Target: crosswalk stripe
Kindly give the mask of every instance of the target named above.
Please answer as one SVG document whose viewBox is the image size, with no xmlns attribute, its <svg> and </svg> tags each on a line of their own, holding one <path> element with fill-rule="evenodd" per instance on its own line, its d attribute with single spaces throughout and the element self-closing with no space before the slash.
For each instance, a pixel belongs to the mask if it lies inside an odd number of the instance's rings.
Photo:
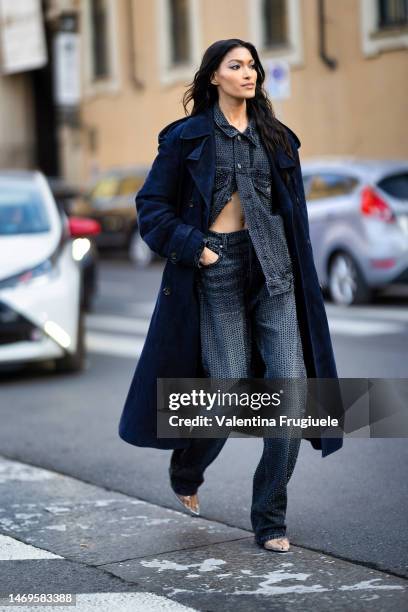
<svg viewBox="0 0 408 612">
<path fill-rule="evenodd" d="M 148 329 L 150 320 L 148 318 L 132 317 L 126 317 L 114 315 L 102 314 L 91 314 L 86 316 L 86 327 L 89 329 L 96 329 L 106 331 L 140 334 L 146 335 Z"/>
<path fill-rule="evenodd" d="M 86 347 L 89 352 L 107 354 L 132 358 L 132 359 L 137 358 L 140 356 L 144 343 L 144 339 L 141 339 L 134 336 L 130 338 L 118 335 L 90 332 L 86 332 Z"/>
<path fill-rule="evenodd" d="M 87 347 L 90 352 L 120 356 L 133 359 L 138 358 L 142 350 L 150 322 L 150 316 L 137 316 L 133 317 L 99 313 L 86 314 L 86 339 Z M 408 322 L 408 314 L 401 309 L 394 309 L 390 310 L 383 308 L 379 309 L 359 308 L 347 309 L 330 305 L 326 309 L 329 324 L 330 334 L 359 337 L 399 334 L 408 330 L 408 326 L 403 324 Z"/>
<path fill-rule="evenodd" d="M 96 592 L 75 594 L 75 610 L 82 612 L 96 612 L 100 610 L 114 610 L 118 612 L 154 612 L 159 611 L 194 612 L 193 608 L 184 605 L 163 596 L 148 592 L 130 592 Z M 37 561 L 54 559 L 60 560 L 65 558 L 48 551 L 17 540 L 11 537 L 0 534 L 0 561 L 4 562 L 27 561 L 34 561 L 32 571 L 37 575 L 42 571 Z M 10 597 L 2 596 L 0 600 L 0 610 L 10 607 Z M 23 606 L 26 612 L 36 612 L 43 606 L 35 605 L 31 606 L 27 601 Z M 46 610 L 61 610 L 61 605 L 55 606 L 47 604 Z M 25 573 L 30 573 L 30 566 L 25 565 Z M 49 570 L 44 565 L 44 572 Z M 129 590 L 133 585 L 129 583 Z"/>
<path fill-rule="evenodd" d="M 368 321 L 336 318 L 329 318 L 328 320 L 330 333 L 356 336 L 368 336 L 394 334 L 399 333 L 404 330 L 404 326 L 397 323 Z"/>
<path fill-rule="evenodd" d="M 63 557 L 50 552 L 19 541 L 11 537 L 4 535 L 0 535 L 0 561 L 32 560 L 39 559 L 62 559 Z"/>
<path fill-rule="evenodd" d="M 148 592 L 129 592 L 127 593 L 83 593 L 76 595 L 76 604 L 78 612 L 97 612 L 101 610 L 115 610 L 115 612 L 164 612 L 168 611 L 179 612 L 195 612 L 195 609 L 169 599 L 163 596 Z M 39 610 L 33 608 L 33 612 Z"/>
<path fill-rule="evenodd" d="M 54 606 L 52 603 L 31 605 L 27 603 L 16 603 L 10 604 L 8 596 L 0 599 L 0 610 L 7 610 L 11 607 L 17 606 L 27 612 L 38 612 L 41 608 L 51 612 L 58 612 L 62 609 L 66 610 L 71 608 L 79 612 L 99 612 L 102 610 L 115 610 L 115 612 L 196 612 L 196 609 L 189 607 L 160 595 L 149 592 L 98 592 L 74 594 L 72 600 L 75 604 L 65 604 L 59 603 Z M 134 585 L 130 584 L 129 589 Z"/>
<path fill-rule="evenodd" d="M 194 608 L 189 607 L 167 598 L 153 593 L 147 592 L 107 593 L 81 593 L 76 595 L 76 604 L 73 608 L 79 612 L 99 612 L 102 610 L 115 610 L 115 612 L 164 612 L 168 611 L 179 612 L 195 612 Z M 46 610 L 57 611 L 62 607 L 54 607 L 47 604 Z M 38 612 L 39 608 L 31 606 L 28 610 L 32 612 Z M 26 605 L 23 610 L 27 610 Z"/>
<path fill-rule="evenodd" d="M 358 306 L 350 308 L 336 306 L 329 304 L 325 304 L 326 314 L 331 318 L 340 318 L 358 320 L 366 320 L 368 319 L 377 321 L 398 322 L 396 321 L 408 323 L 408 309 L 380 307 L 362 307 Z"/>
<path fill-rule="evenodd" d="M 136 303 L 129 303 L 125 305 L 126 313 L 132 316 L 137 316 L 146 317 L 150 318 L 153 312 L 155 306 L 155 302 L 138 302 Z"/>
</svg>

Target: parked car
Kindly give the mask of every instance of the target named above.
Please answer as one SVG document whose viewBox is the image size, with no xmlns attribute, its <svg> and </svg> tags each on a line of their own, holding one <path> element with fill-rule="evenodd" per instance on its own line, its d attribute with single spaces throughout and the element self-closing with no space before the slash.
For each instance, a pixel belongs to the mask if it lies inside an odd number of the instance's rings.
<svg viewBox="0 0 408 612">
<path fill-rule="evenodd" d="M 116 249 L 125 250 L 130 260 L 140 266 L 146 266 L 158 257 L 141 238 L 138 227 L 135 200 L 135 195 L 143 184 L 150 168 L 139 167 L 115 169 L 102 173 L 87 192 L 73 204 L 72 212 L 77 215 L 90 217 L 100 222 L 102 229 L 101 233 L 97 238 L 98 249 Z"/>
<path fill-rule="evenodd" d="M 73 218 L 69 219 L 59 211 L 45 176 L 37 171 L 0 171 L 0 365 L 19 364 L 34 361 L 54 361 L 56 369 L 62 371 L 74 371 L 83 369 L 85 355 L 83 311 L 81 307 L 81 275 L 80 260 L 86 245 L 74 238 L 86 238 L 99 230 L 99 226 L 93 220 Z"/>
<path fill-rule="evenodd" d="M 82 247 L 86 246 L 86 249 L 82 248 L 83 253 L 79 262 L 82 270 L 82 289 L 81 302 L 83 310 L 90 311 L 92 308 L 93 302 L 97 292 L 97 286 L 99 262 L 99 256 L 95 238 L 93 235 L 88 237 L 85 246 L 83 238 L 76 239 L 82 242 Z M 78 187 L 68 184 L 65 180 L 58 177 L 47 177 L 48 182 L 59 210 L 69 216 L 71 216 L 76 200 L 82 197 L 83 193 Z"/>
<path fill-rule="evenodd" d="M 408 283 L 408 161 L 392 161 L 366 160 L 351 158 L 315 159 L 302 162 L 302 172 L 307 203 L 311 240 L 318 277 L 323 291 L 327 291 L 333 302 L 345 305 L 370 302 L 375 292 L 392 283 Z"/>
</svg>

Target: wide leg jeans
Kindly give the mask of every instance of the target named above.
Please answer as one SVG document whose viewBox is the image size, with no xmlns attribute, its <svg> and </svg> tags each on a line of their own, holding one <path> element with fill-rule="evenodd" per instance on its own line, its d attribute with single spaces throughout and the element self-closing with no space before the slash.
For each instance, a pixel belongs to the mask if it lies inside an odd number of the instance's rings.
<svg viewBox="0 0 408 612">
<path fill-rule="evenodd" d="M 209 247 L 220 255 L 216 262 L 199 268 L 197 287 L 200 304 L 200 315 L 202 362 L 206 375 L 216 378 L 251 378 L 251 337 L 255 340 L 266 367 L 264 378 L 305 378 L 306 374 L 296 310 L 294 288 L 270 295 L 267 288 L 264 275 L 247 228 L 237 231 L 224 233 L 209 231 L 206 236 L 210 239 Z M 251 520 L 256 542 L 261 545 L 265 540 L 286 535 L 287 486 L 297 461 L 301 438 L 289 428 L 282 428 L 282 437 L 263 438 L 263 452 L 253 477 Z M 192 438 L 187 449 L 173 449 L 169 470 L 171 485 L 176 493 L 183 495 L 195 494 L 204 481 L 204 471 L 219 454 L 226 441 L 225 438 Z M 293 416 L 302 416 L 303 404 L 298 401 L 299 413 Z"/>
</svg>

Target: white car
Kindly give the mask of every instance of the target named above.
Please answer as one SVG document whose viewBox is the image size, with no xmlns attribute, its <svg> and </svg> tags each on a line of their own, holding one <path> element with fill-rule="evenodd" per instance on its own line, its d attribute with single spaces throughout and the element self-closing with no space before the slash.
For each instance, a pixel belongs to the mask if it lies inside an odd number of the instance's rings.
<svg viewBox="0 0 408 612">
<path fill-rule="evenodd" d="M 82 369 L 85 355 L 84 336 L 84 323 L 80 300 L 81 294 L 81 275 L 80 260 L 86 252 L 89 241 L 84 235 L 98 233 L 98 227 L 92 227 L 92 221 L 85 219 L 69 219 L 59 211 L 44 175 L 37 171 L 1 171 L 0 176 L 0 366 L 35 361 L 54 361 L 56 370 L 73 371 Z M 81 222 L 87 229 L 81 233 Z"/>
</svg>

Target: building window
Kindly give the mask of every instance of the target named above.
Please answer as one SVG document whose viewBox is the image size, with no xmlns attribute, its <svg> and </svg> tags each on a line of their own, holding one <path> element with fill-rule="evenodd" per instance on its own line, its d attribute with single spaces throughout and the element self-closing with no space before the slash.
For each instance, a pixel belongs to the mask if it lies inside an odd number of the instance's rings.
<svg viewBox="0 0 408 612">
<path fill-rule="evenodd" d="M 91 10 L 92 51 L 93 73 L 94 79 L 107 77 L 109 75 L 108 58 L 107 52 L 108 46 L 107 15 L 106 0 L 91 0 L 90 10 Z"/>
<path fill-rule="evenodd" d="M 378 29 L 399 27 L 408 25 L 408 0 L 378 0 Z"/>
<path fill-rule="evenodd" d="M 157 26 L 157 34 L 159 53 L 159 77 L 162 85 L 170 85 L 177 82 L 184 82 L 191 79 L 193 73 L 198 67 L 200 61 L 201 43 L 200 12 L 200 0 L 156 0 Z"/>
<path fill-rule="evenodd" d="M 288 32 L 287 21 L 288 17 L 287 12 L 287 4 L 286 0 L 263 0 L 261 9 L 262 11 L 263 39 L 262 44 L 263 48 L 270 48 L 284 45 L 288 43 Z"/>
<path fill-rule="evenodd" d="M 190 39 L 189 16 L 189 11 L 188 0 L 170 0 L 170 31 L 171 51 L 172 63 L 176 65 L 190 62 Z"/>
<path fill-rule="evenodd" d="M 386 51 L 403 50 L 408 47 L 408 0 L 360 0 L 361 20 L 362 46 L 364 54 L 368 57 L 373 56 Z"/>
<path fill-rule="evenodd" d="M 84 44 L 84 60 L 83 64 L 84 92 L 87 97 L 103 92 L 117 92 L 119 88 L 119 72 L 118 41 L 117 4 L 116 0 L 81 0 L 82 40 Z"/>
<path fill-rule="evenodd" d="M 292 66 L 304 66 L 302 32 L 302 17 L 301 13 L 303 5 L 299 0 L 247 0 L 249 20 L 249 38 L 259 50 L 261 60 L 277 59 L 286 61 Z"/>
</svg>

